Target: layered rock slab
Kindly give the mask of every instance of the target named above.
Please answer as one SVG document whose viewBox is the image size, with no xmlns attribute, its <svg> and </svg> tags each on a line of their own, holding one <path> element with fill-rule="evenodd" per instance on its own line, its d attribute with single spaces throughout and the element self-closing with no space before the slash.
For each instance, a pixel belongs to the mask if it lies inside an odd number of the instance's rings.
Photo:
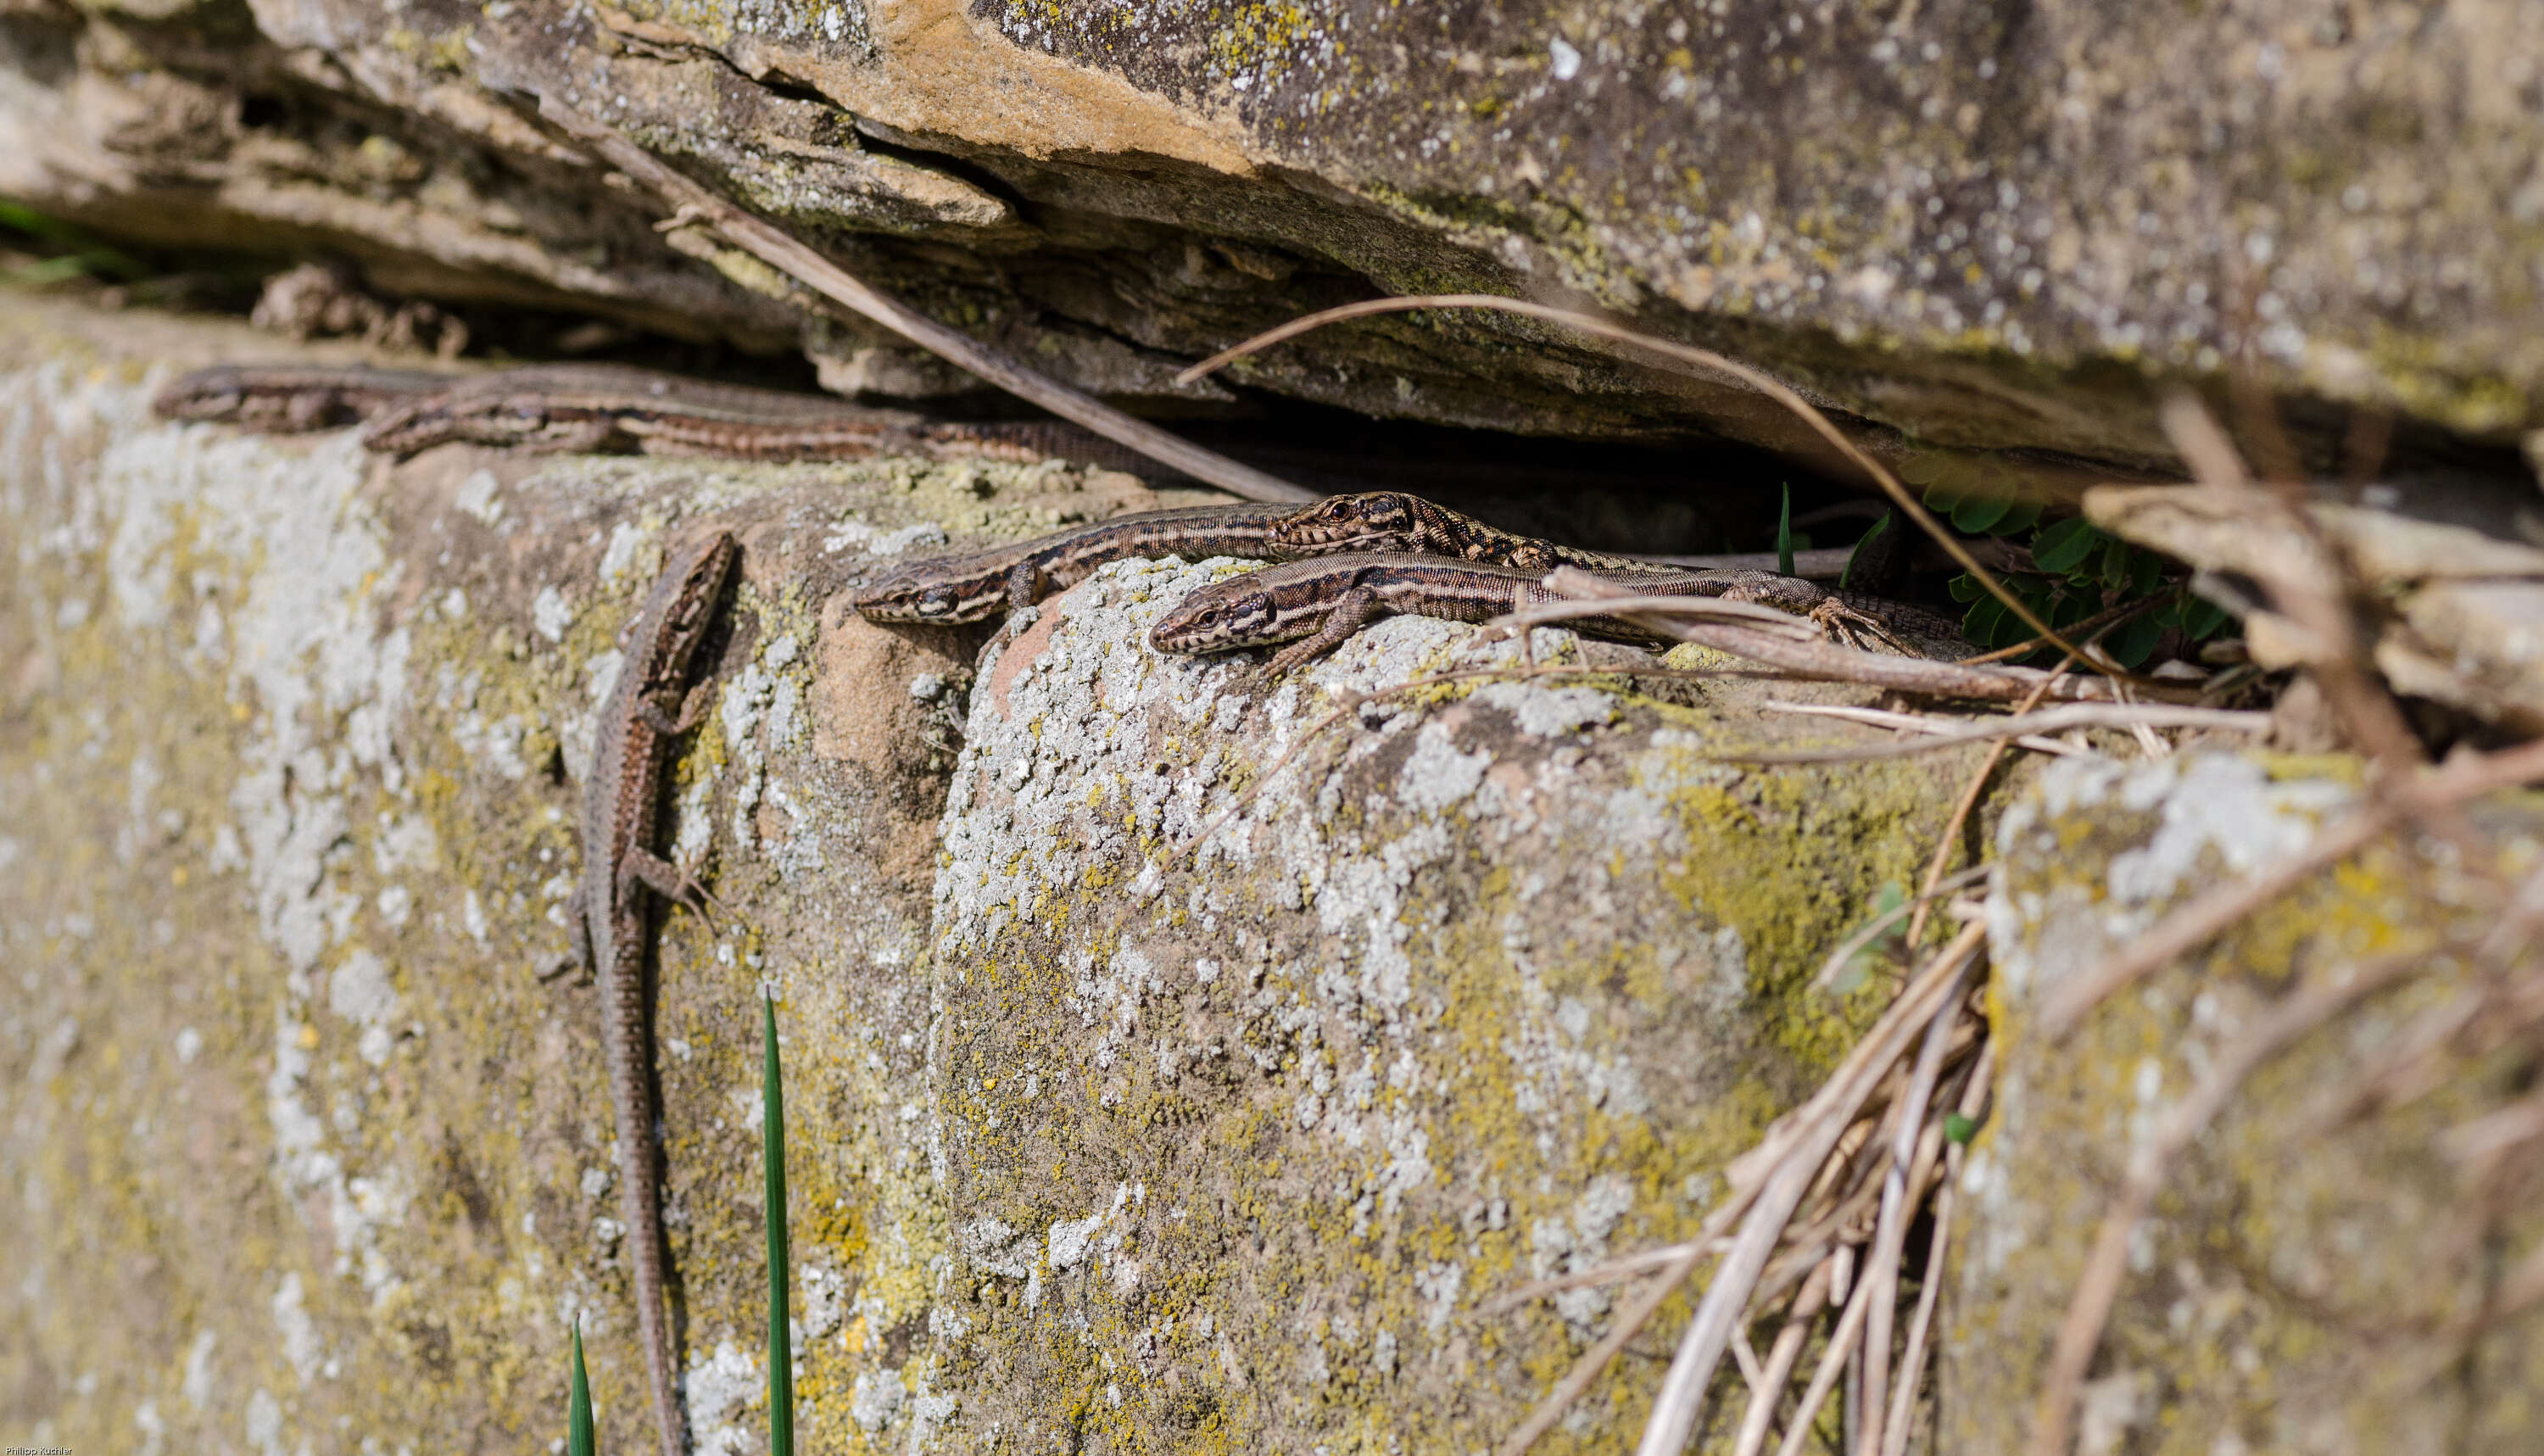
<svg viewBox="0 0 2544 1456">
<path fill-rule="evenodd" d="M 2355 406 L 2506 444 L 2544 420 L 2544 201 L 2531 0 L 2329 8 L 2291 0 L 2184 13 L 1970 0 L 1884 9 L 1733 2 L 1415 7 L 1338 0 L 1275 9 L 1218 3 L 1058 6 L 1028 0 L 480 6 L 19 1 L 0 14 L 0 188 L 44 207 L 155 242 L 356 256 L 382 285 L 453 299 L 584 309 L 674 335 L 807 350 L 845 385 L 924 394 L 963 380 L 870 330 L 806 324 L 768 297 L 784 287 L 695 229 L 665 239 L 520 114 L 527 91 L 576 100 L 961 325 L 1099 390 L 1189 407 L 1229 395 L 1170 382 L 1173 366 L 1289 315 L 1377 291 L 1577 297 L 1780 371 L 1944 482 L 2064 479 L 2036 450 L 2165 468 L 2171 456 L 2138 380 L 2247 370 L 2306 401 L 2291 423 L 2327 464 Z M 1789 417 L 1722 380 L 1676 377 L 1538 326 L 1438 315 L 1352 324 L 1240 365 L 1251 385 L 1380 415 L 1581 436 L 1671 438 L 1702 430 L 1782 449 L 1811 449 Z"/>
</svg>

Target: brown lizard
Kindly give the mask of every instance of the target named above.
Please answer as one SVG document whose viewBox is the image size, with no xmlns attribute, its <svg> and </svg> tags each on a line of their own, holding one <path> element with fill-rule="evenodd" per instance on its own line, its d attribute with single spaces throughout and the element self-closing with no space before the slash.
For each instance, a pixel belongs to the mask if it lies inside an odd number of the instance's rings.
<svg viewBox="0 0 2544 1456">
<path fill-rule="evenodd" d="M 648 453 L 784 460 L 844 460 L 885 453 L 1028 462 L 1050 457 L 1174 482 L 1190 478 L 1075 425 L 1053 420 L 972 422 L 858 406 L 831 396 L 726 385 L 616 364 L 536 365 L 466 375 L 349 366 L 249 364 L 197 369 L 172 382 L 153 403 L 163 417 L 290 433 L 365 424 L 365 445 L 376 451 L 406 454 L 442 443 L 467 442 L 542 452 L 632 449 Z"/>
<path fill-rule="evenodd" d="M 1264 669 L 1275 674 L 1323 655 L 1379 616 L 1407 613 L 1480 623 L 1530 605 L 1567 601 L 1543 587 L 1541 571 L 1431 555 L 1354 552 L 1295 561 L 1215 582 L 1195 590 L 1152 626 L 1149 643 L 1161 653 L 1208 654 L 1286 641 L 1292 644 L 1273 657 Z M 1646 595 L 1709 597 L 1782 607 L 1771 594 L 1788 579 L 1761 572 L 1656 571 L 1600 574 Z M 1662 644 L 1668 639 L 1624 617 L 1593 616 L 1565 623 L 1576 630 L 1637 642 Z"/>
<path fill-rule="evenodd" d="M 168 384 L 153 400 L 154 411 L 165 418 L 195 422 L 225 423 L 278 433 L 297 433 L 339 428 L 358 423 L 385 408 L 450 385 L 453 376 L 423 371 L 363 367 L 279 364 L 234 364 L 193 370 Z"/>
<path fill-rule="evenodd" d="M 955 623 L 983 620 L 1001 610 L 1012 612 L 1078 582 L 1101 565 L 1120 559 L 1173 555 L 1196 561 L 1218 554 L 1251 558 L 1268 556 L 1268 531 L 1291 509 L 1285 506 L 1224 505 L 1181 508 L 1128 515 L 1018 543 L 955 556 L 928 557 L 902 565 L 855 593 L 853 603 L 860 615 L 878 621 Z"/>
<path fill-rule="evenodd" d="M 914 412 L 859 406 L 835 397 L 717 383 L 619 365 L 572 364 L 521 367 L 450 381 L 444 388 L 394 404 L 371 418 L 362 433 L 366 448 L 402 456 L 443 443 L 465 442 L 540 452 L 629 450 L 646 453 L 772 460 L 841 460 L 891 453 L 1029 461 L 1051 456 L 1156 477 L 1163 472 L 1152 461 L 1075 426 L 1056 421 L 970 422 L 935 419 Z"/>
<path fill-rule="evenodd" d="M 1186 508 L 1129 516 L 989 550 L 909 562 L 856 594 L 855 606 L 870 620 L 961 623 L 1023 607 L 1117 559 L 1174 555 L 1191 561 L 1218 555 L 1295 562 L 1343 554 L 1385 554 L 1445 565 L 1468 564 L 1537 576 L 1568 564 L 1660 594 L 1728 597 L 1810 617 L 1835 637 L 1861 631 L 1914 653 L 1892 636 L 1884 622 L 1905 615 L 1914 629 L 1949 637 L 1952 624 L 1913 607 L 1829 590 L 1799 578 L 1749 569 L 1689 569 L 1601 553 L 1514 534 L 1404 492 L 1370 492 L 1329 498 L 1301 508 L 1254 505 Z"/>
<path fill-rule="evenodd" d="M 655 851 L 662 788 L 672 741 L 692 726 L 705 705 L 686 688 L 691 666 L 741 550 L 735 535 L 717 529 L 676 554 L 649 593 L 625 635 L 620 675 L 598 713 L 582 810 L 583 872 L 569 903 L 575 950 L 600 982 L 604 1050 L 617 1128 L 618 1172 L 640 1331 L 645 1349 L 663 1456 L 681 1456 L 685 1444 L 665 1309 L 666 1246 L 660 1214 L 650 1040 L 644 985 L 648 892 L 703 911 L 706 893 L 692 877 Z"/>
</svg>

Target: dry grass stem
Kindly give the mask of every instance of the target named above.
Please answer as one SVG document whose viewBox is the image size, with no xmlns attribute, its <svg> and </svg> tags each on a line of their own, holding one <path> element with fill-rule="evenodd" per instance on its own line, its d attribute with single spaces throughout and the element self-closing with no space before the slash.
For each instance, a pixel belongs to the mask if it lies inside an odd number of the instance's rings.
<svg viewBox="0 0 2544 1456">
<path fill-rule="evenodd" d="M 1638 1291 L 1634 1300 L 1618 1313 L 1609 1332 L 1579 1360 L 1498 1449 L 1498 1456 L 1520 1456 L 1563 1416 L 1693 1270 L 1703 1255 L 1690 1254 L 1665 1266 Z"/>
<path fill-rule="evenodd" d="M 1779 668 L 1797 676 L 1860 684 L 1926 695 L 2007 702 L 2023 698 L 2049 675 L 2036 670 L 2001 667 L 1974 668 L 1951 662 L 1874 653 L 1815 640 L 1801 640 L 1728 621 L 1701 622 L 1628 610 L 1614 613 L 1659 636 L 1695 643 Z M 1628 596 L 1627 588 L 1567 566 L 1548 575 L 1546 588 L 1586 603 Z M 2107 680 L 2057 683 L 2048 694 L 2063 700 L 2120 702 L 2119 686 Z M 2182 686 L 2146 679 L 2146 691 L 2164 701 L 2186 700 L 2195 694 Z"/>
<path fill-rule="evenodd" d="M 1812 1377 L 1792 1415 L 1784 1440 L 1780 1443 L 1776 1456 L 1797 1456 L 1840 1374 L 1847 1368 L 1861 1339 L 1872 1300 L 1872 1286 L 1868 1280 L 1858 1282 Z"/>
<path fill-rule="evenodd" d="M 2261 529 L 2274 529 L 2302 548 L 2262 554 L 2256 560 L 2270 564 L 2260 580 L 2278 610 L 2300 626 L 2317 646 L 2308 666 L 2353 740 L 2395 780 L 2425 764 L 2425 758 L 2397 704 L 2368 664 L 2345 559 L 2305 507 L 2302 485 L 2286 474 L 2275 492 L 2255 487 L 2231 441 L 2193 394 L 2177 390 L 2162 402 L 2159 420 L 2203 488 L 2231 497 Z M 2275 434 L 2275 420 L 2264 409 L 2257 418 Z"/>
<path fill-rule="evenodd" d="M 1691 1242 L 1664 1246 L 1604 1262 L 1593 1267 L 1536 1281 L 1515 1288 L 1476 1307 L 1477 1316 L 1488 1317 L 1501 1314 L 1536 1300 L 1571 1289 L 1618 1282 L 1696 1254 L 1718 1254 L 1728 1245 L 1718 1238 L 1709 1243 Z"/>
<path fill-rule="evenodd" d="M 1730 1341 L 1730 1348 L 1733 1358 L 1753 1396 L 1766 1388 L 1763 1367 L 1749 1340 L 1745 1330 L 1735 1329 Z"/>
<path fill-rule="evenodd" d="M 1870 1053 L 1860 1071 L 1823 1106 L 1815 1127 L 1796 1131 L 1786 1156 L 1764 1181 L 1730 1251 L 1725 1254 L 1682 1339 L 1647 1419 L 1637 1456 L 1675 1456 L 1683 1449 L 1730 1333 L 1742 1319 L 1759 1276 L 1804 1193 L 1817 1180 L 1828 1153 L 1834 1149 L 1859 1105 L 1868 1097 L 1940 1006 L 1948 1005 L 1979 945 L 1979 936 L 1965 932 L 1934 966 L 1918 978 L 1865 1039 Z"/>
<path fill-rule="evenodd" d="M 2164 704 L 2108 704 L 2081 703 L 1989 719 L 1975 719 L 1924 731 L 1921 736 L 1850 749 L 1808 750 L 1710 751 L 1707 757 L 1722 762 L 1754 764 L 1811 764 L 1856 762 L 1903 757 L 1978 742 L 1997 741 L 2088 728 L 2172 727 L 2262 733 L 2269 729 L 2268 713 Z"/>
<path fill-rule="evenodd" d="M 1811 1275 L 1806 1279 L 1769 1354 L 1761 1384 L 1753 1392 L 1736 1438 L 1733 1456 L 1758 1456 L 1771 1431 L 1778 1407 L 1809 1332 L 1827 1303 L 1835 1262 L 1825 1256 L 1814 1264 Z"/>
<path fill-rule="evenodd" d="M 2346 975 L 2323 975 L 2272 1006 L 2237 1039 L 2219 1050 L 2203 1078 L 2163 1118 L 2132 1158 L 2124 1183 L 2103 1223 L 2053 1345 L 2048 1372 L 2035 1411 L 2029 1456 L 2062 1456 L 2078 1394 L 2125 1273 L 2129 1242 L 2177 1159 L 2209 1124 L 2255 1069 L 2286 1046 L 2371 994 L 2403 979 L 2422 964 L 2429 952 L 2417 948 L 2356 963 Z"/>
<path fill-rule="evenodd" d="M 2046 642 L 2082 657 L 2075 647 L 2001 583 L 1952 532 L 1947 529 L 1890 471 L 1867 454 L 1817 407 L 1784 382 L 1756 368 L 1713 352 L 1650 336 L 1587 313 L 1487 294 L 1452 294 L 1374 299 L 1309 314 L 1245 340 L 1177 374 L 1178 382 L 1192 382 L 1242 357 L 1330 323 L 1381 314 L 1430 308 L 1467 308 L 1509 313 L 1554 323 L 1629 345 L 1701 370 L 1728 376 L 1765 394 L 1792 413 L 1883 491 L 1905 518 L 1939 543 L 1966 572 Z M 2130 676 L 2107 666 L 2104 670 L 2123 679 Z"/>
<path fill-rule="evenodd" d="M 579 112 L 554 95 L 542 95 L 539 114 L 675 206 L 675 221 L 697 221 L 711 226 L 739 248 L 821 294 L 994 385 L 1125 446 L 1246 499 L 1270 502 L 1308 502 L 1319 494 L 1238 462 L 1130 416 L 1031 368 L 865 284 L 818 252 L 662 162 L 608 125 Z"/>
<path fill-rule="evenodd" d="M 2177 600 L 2175 594 L 2160 594 L 2111 607 L 2070 624 L 2068 631 L 2090 643 L 2116 626 Z M 2052 645 L 2044 638 L 2035 637 L 1958 661 L 1967 666 L 1977 666 L 2019 659 Z"/>
<path fill-rule="evenodd" d="M 1952 1143 L 1946 1154 L 1944 1174 L 1934 1202 L 1929 1248 L 1916 1310 L 1908 1331 L 1889 1409 L 1884 1417 L 1879 1456 L 1905 1456 L 1917 1393 L 1922 1381 L 1933 1318 L 1939 1303 L 1958 1184 L 1965 1159 L 1965 1145 Z M 1984 1107 L 1993 1072 L 1994 1044 L 1990 1043 L 1962 1093 L 1955 1113 L 1974 1123 Z"/>
<path fill-rule="evenodd" d="M 1922 883 L 1920 901 L 1906 937 L 1912 946 L 1922 937 L 1927 916 L 1925 903 L 1939 884 L 1969 815 L 1973 812 L 1984 787 L 2004 756 L 2006 744 L 2003 740 L 1993 746 L 1972 773 L 1937 841 Z M 2046 689 L 2073 664 L 2073 659 L 2063 659 L 2037 689 L 2017 705 L 2014 716 L 2021 717 L 2035 710 Z"/>
<path fill-rule="evenodd" d="M 1962 1011 L 1958 995 L 1949 995 L 1929 1025 L 1903 1108 L 1890 1141 L 1888 1165 L 1882 1180 L 1881 1203 L 1867 1279 L 1873 1295 L 1866 1342 L 1867 1357 L 1861 1400 L 1858 1456 L 1870 1456 L 1879 1449 L 1898 1274 L 1910 1215 L 1911 1164 L 1935 1158 L 1942 1144 L 1941 1126 L 1927 1127 L 1927 1107 L 1941 1074 L 1952 1024 Z"/>
</svg>

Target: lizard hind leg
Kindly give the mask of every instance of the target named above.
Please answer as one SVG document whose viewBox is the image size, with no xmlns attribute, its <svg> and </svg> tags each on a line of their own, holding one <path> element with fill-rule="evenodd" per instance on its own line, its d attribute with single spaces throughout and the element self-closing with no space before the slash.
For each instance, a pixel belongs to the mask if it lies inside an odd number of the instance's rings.
<svg viewBox="0 0 2544 1456">
<path fill-rule="evenodd" d="M 622 859 L 620 894 L 629 894 L 637 884 L 651 890 L 672 903 L 691 911 L 716 926 L 718 912 L 730 919 L 737 919 L 731 909 L 713 895 L 690 871 L 658 855 L 631 849 Z"/>
<path fill-rule="evenodd" d="M 667 737 L 676 737 L 686 733 L 703 722 L 714 696 L 714 684 L 711 680 L 696 684 L 679 699 L 679 710 L 676 715 L 650 698 L 640 696 L 635 700 L 633 715 L 644 726 Z"/>
<path fill-rule="evenodd" d="M 534 972 L 540 982 L 551 982 L 579 971 L 588 979 L 595 973 L 596 964 L 590 928 L 588 882 L 578 879 L 565 904 L 569 930 L 569 946 L 567 955 Z"/>
<path fill-rule="evenodd" d="M 1834 640 L 1862 647 L 1860 636 L 1876 641 L 1903 656 L 1918 657 L 1924 655 L 1897 635 L 1879 615 L 1853 607 L 1834 595 L 1813 606 L 1808 614 Z"/>
</svg>

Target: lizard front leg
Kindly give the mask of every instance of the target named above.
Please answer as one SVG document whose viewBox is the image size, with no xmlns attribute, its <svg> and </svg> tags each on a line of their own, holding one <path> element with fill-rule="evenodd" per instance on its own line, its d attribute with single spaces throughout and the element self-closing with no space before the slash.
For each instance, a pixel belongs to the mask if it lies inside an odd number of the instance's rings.
<svg viewBox="0 0 2544 1456">
<path fill-rule="evenodd" d="M 1809 610 L 1808 614 L 1833 639 L 1861 647 L 1855 640 L 1859 633 L 1879 642 L 1904 656 L 1916 657 L 1923 655 L 1897 635 L 1879 615 L 1859 608 L 1831 595 Z"/>
<path fill-rule="evenodd" d="M 1265 664 L 1263 671 L 1266 676 L 1277 675 L 1328 653 L 1357 632 L 1381 612 L 1382 603 L 1377 594 L 1366 588 L 1356 588 L 1336 600 L 1316 632 L 1285 648 Z"/>
<path fill-rule="evenodd" d="M 1006 616 L 984 650 L 1010 642 L 1033 623 L 1032 609 L 1046 578 L 1041 563 L 1027 559 L 1018 561 L 1005 575 Z"/>
<path fill-rule="evenodd" d="M 615 440 L 619 433 L 617 421 L 605 415 L 596 415 L 578 420 L 543 422 L 535 434 L 519 440 L 518 447 L 529 453 L 582 453 L 600 452 Z"/>
</svg>

